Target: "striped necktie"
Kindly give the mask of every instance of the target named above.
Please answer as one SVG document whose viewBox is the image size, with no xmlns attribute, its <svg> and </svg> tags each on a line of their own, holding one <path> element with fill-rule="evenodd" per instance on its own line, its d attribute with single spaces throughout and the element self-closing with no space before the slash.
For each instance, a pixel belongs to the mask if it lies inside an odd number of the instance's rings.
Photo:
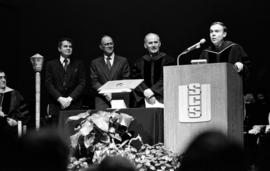
<svg viewBox="0 0 270 171">
<path fill-rule="evenodd" d="M 111 58 L 112 57 L 107 57 L 106 60 L 106 64 L 109 70 L 110 70 L 112 66 L 110 62 Z"/>
</svg>

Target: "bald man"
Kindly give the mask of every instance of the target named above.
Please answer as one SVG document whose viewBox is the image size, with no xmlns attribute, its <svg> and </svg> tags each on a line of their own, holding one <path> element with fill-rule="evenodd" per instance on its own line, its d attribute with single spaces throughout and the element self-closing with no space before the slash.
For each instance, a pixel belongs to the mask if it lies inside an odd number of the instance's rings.
<svg viewBox="0 0 270 171">
<path fill-rule="evenodd" d="M 92 88 L 96 91 L 95 104 L 95 109 L 99 110 L 103 110 L 111 107 L 110 104 L 111 98 L 112 100 L 112 96 L 110 93 L 98 94 L 97 91 L 100 87 L 108 81 L 128 79 L 130 75 L 130 68 L 128 62 L 128 60 L 124 57 L 119 56 L 114 53 L 114 42 L 111 36 L 106 35 L 101 38 L 101 41 L 99 47 L 101 50 L 103 54 L 99 57 L 93 60 L 90 65 L 90 70 L 91 84 Z"/>
<path fill-rule="evenodd" d="M 171 57 L 165 53 L 160 51 L 161 43 L 159 35 L 154 33 L 148 33 L 144 39 L 144 48 L 148 51 L 145 55 L 138 59 L 133 68 L 133 72 L 132 77 L 139 79 L 144 79 L 144 81 L 135 91 L 135 98 L 137 107 L 144 106 L 145 99 L 149 104 L 154 104 L 158 101 L 163 103 L 163 66 L 171 65 L 175 65 L 175 59 Z"/>
</svg>

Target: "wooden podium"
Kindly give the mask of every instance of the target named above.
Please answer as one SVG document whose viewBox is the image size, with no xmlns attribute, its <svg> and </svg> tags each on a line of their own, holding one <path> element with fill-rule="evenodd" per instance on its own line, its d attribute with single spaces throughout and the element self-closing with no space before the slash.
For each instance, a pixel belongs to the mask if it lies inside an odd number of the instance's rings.
<svg viewBox="0 0 270 171">
<path fill-rule="evenodd" d="M 202 64 L 192 65 L 170 66 L 164 67 L 164 119 L 164 138 L 165 146 L 174 152 L 182 154 L 187 146 L 194 137 L 200 133 L 209 129 L 213 129 L 220 130 L 229 136 L 238 140 L 243 145 L 243 102 L 242 79 L 240 75 L 235 70 L 233 65 L 228 63 L 216 63 L 214 64 Z"/>
</svg>

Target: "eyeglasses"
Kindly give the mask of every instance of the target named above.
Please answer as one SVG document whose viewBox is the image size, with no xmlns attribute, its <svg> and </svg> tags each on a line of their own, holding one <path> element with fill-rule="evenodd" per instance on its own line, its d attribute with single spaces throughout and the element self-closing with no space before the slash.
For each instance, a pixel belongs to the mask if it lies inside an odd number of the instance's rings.
<svg viewBox="0 0 270 171">
<path fill-rule="evenodd" d="M 6 79 L 8 77 L 4 76 L 0 76 L 0 79 Z"/>
</svg>

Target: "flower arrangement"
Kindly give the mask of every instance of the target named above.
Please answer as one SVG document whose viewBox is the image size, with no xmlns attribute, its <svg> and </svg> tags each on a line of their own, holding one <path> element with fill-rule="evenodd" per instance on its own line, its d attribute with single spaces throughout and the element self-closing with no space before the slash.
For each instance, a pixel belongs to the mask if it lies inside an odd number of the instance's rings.
<svg viewBox="0 0 270 171">
<path fill-rule="evenodd" d="M 178 155 L 173 153 L 165 148 L 163 144 L 159 143 L 152 146 L 144 144 L 140 136 L 134 138 L 128 131 L 129 124 L 135 119 L 131 116 L 124 113 L 120 113 L 116 110 L 111 112 L 100 111 L 92 114 L 88 111 L 68 119 L 74 120 L 83 119 L 75 129 L 76 133 L 70 137 L 73 155 L 70 159 L 70 163 L 68 167 L 69 170 L 78 170 L 89 167 L 93 165 L 97 165 L 107 156 L 114 156 L 119 155 L 127 158 L 134 163 L 138 170 L 142 171 L 151 170 L 174 170 L 181 165 L 178 159 Z M 134 141 L 139 141 L 142 145 L 138 150 L 130 144 Z"/>
</svg>

